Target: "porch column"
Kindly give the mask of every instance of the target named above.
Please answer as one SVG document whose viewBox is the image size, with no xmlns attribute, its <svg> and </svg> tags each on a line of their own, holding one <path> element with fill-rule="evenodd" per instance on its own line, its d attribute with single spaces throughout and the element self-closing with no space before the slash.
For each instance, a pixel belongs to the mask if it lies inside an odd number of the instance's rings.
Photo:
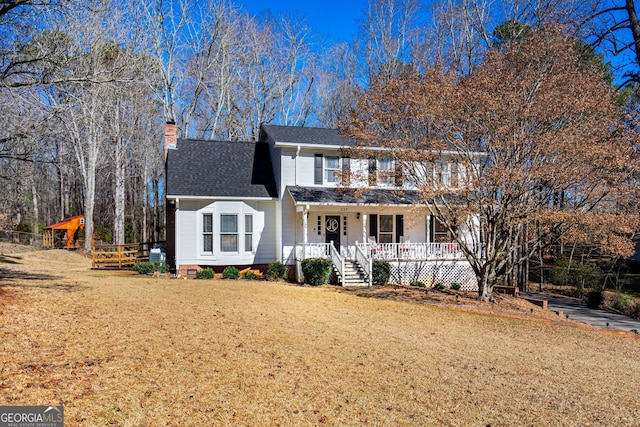
<svg viewBox="0 0 640 427">
<path fill-rule="evenodd" d="M 302 212 L 302 216 L 303 236 L 303 243 L 305 247 L 308 242 L 308 211 L 305 207 Z"/>
<path fill-rule="evenodd" d="M 362 213 L 362 242 L 364 243 L 368 243 L 367 223 L 367 213 Z"/>
</svg>

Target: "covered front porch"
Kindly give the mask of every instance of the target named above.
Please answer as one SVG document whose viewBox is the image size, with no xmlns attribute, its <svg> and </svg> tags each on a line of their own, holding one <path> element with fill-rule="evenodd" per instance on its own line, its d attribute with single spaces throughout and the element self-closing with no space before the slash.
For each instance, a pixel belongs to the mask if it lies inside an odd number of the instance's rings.
<svg viewBox="0 0 640 427">
<path fill-rule="evenodd" d="M 300 282 L 304 280 L 301 269 L 301 263 L 303 259 L 320 257 L 331 260 L 336 276 L 341 286 L 372 286 L 372 268 L 374 260 L 384 260 L 392 266 L 390 283 L 408 285 L 417 281 L 429 286 L 434 286 L 439 283 L 449 286 L 455 283 L 459 284 L 461 289 L 473 291 L 478 290 L 475 275 L 458 244 L 452 243 L 392 243 L 388 244 L 366 243 L 357 243 L 352 246 L 342 246 L 339 250 L 331 243 L 310 243 L 296 245 L 295 252 L 297 277 Z"/>
<path fill-rule="evenodd" d="M 330 259 L 339 282 L 342 286 L 371 286 L 372 263 L 376 260 L 388 261 L 392 267 L 392 280 L 396 283 L 410 284 L 413 280 L 433 285 L 439 282 L 446 284 L 455 282 L 468 289 L 477 288 L 475 277 L 458 244 L 452 241 L 451 236 L 434 220 L 426 209 L 418 204 L 415 194 L 406 191 L 398 196 L 389 191 L 376 190 L 356 196 L 333 189 L 296 188 L 289 188 L 293 204 L 291 213 L 295 224 L 295 242 L 284 248 L 284 258 L 296 263 L 298 280 L 303 280 L 300 264 L 305 259 L 315 257 Z"/>
</svg>

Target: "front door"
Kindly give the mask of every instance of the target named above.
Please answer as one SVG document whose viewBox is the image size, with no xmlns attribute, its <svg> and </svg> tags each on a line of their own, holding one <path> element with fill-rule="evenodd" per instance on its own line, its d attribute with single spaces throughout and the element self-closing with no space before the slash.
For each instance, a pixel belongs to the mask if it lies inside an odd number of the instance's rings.
<svg viewBox="0 0 640 427">
<path fill-rule="evenodd" d="M 335 247 L 339 250 L 340 246 L 340 216 L 327 215 L 325 218 L 325 235 L 326 237 L 325 242 L 328 243 L 333 242 Z"/>
</svg>

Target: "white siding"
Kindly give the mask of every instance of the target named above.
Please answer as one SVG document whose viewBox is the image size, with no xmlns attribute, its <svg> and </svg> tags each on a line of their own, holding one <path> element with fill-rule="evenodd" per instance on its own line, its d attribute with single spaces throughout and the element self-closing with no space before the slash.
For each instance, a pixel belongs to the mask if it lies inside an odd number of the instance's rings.
<svg viewBox="0 0 640 427">
<path fill-rule="evenodd" d="M 274 172 L 276 188 L 279 189 L 279 194 L 282 194 L 282 190 L 283 186 L 282 180 L 280 174 L 281 169 L 282 171 L 281 160 L 281 150 L 275 147 L 273 143 L 269 143 L 269 149 L 273 168 Z"/>
<path fill-rule="evenodd" d="M 238 265 L 267 264 L 278 260 L 277 240 L 275 235 L 276 215 L 276 201 L 218 201 L 180 200 L 180 209 L 176 219 L 176 228 L 179 232 L 176 244 L 176 265 Z M 222 214 L 238 215 L 238 252 L 222 252 L 220 245 L 220 218 Z M 203 236 L 202 232 L 203 214 L 211 214 L 213 218 L 213 253 L 203 253 Z M 244 247 L 245 225 L 245 215 L 251 215 L 253 222 L 253 251 L 246 251 Z"/>
<path fill-rule="evenodd" d="M 280 159 L 281 167 L 280 171 L 281 181 L 280 195 L 284 192 L 284 188 L 289 185 L 296 185 L 296 168 L 300 167 L 295 163 L 299 163 L 298 159 L 296 159 L 296 151 L 292 149 L 282 149 Z M 277 175 L 277 171 L 279 170 L 275 169 Z"/>
<path fill-rule="evenodd" d="M 298 158 L 298 185 L 303 186 L 313 186 L 314 184 L 315 157 L 315 153 L 301 152 Z"/>
</svg>

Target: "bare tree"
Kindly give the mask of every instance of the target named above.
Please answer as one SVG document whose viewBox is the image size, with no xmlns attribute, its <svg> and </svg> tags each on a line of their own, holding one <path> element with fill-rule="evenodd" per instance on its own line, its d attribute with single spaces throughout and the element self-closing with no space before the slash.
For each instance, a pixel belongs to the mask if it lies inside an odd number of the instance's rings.
<svg viewBox="0 0 640 427">
<path fill-rule="evenodd" d="M 392 80 L 376 79 L 362 97 L 348 130 L 355 137 L 378 144 L 388 150 L 374 150 L 366 155 L 391 155 L 402 165 L 407 177 L 417 188 L 426 207 L 448 230 L 461 247 L 478 278 L 480 299 L 490 301 L 494 286 L 535 253 L 550 235 L 567 236 L 581 224 L 607 224 L 609 240 L 604 249 L 623 254 L 631 252 L 627 233 L 636 218 L 617 211 L 616 207 L 626 202 L 635 184 L 634 144 L 639 136 L 625 124 L 611 88 L 604 80 L 600 69 L 582 65 L 574 49 L 575 40 L 555 27 L 543 29 L 510 49 L 490 50 L 484 62 L 467 79 L 454 78 L 440 67 L 432 67 L 423 74 L 411 72 Z M 542 233 L 527 233 L 529 227 L 543 228 Z"/>
<path fill-rule="evenodd" d="M 619 87 L 624 87 L 630 84 L 640 84 L 640 23 L 635 2 L 631 0 L 619 0 L 613 1 L 595 0 L 589 3 L 591 7 L 587 9 L 587 13 L 579 23 L 580 31 L 597 51 L 603 51 L 607 57 L 616 58 L 614 70 L 620 77 Z"/>
<path fill-rule="evenodd" d="M 356 48 L 362 61 L 361 66 L 364 73 L 363 82 L 375 74 L 392 77 L 401 69 L 403 65 L 411 62 L 412 49 L 416 42 L 414 38 L 421 33 L 417 32 L 420 4 L 415 0 L 369 0 L 365 16 L 361 25 L 361 33 Z"/>
</svg>

